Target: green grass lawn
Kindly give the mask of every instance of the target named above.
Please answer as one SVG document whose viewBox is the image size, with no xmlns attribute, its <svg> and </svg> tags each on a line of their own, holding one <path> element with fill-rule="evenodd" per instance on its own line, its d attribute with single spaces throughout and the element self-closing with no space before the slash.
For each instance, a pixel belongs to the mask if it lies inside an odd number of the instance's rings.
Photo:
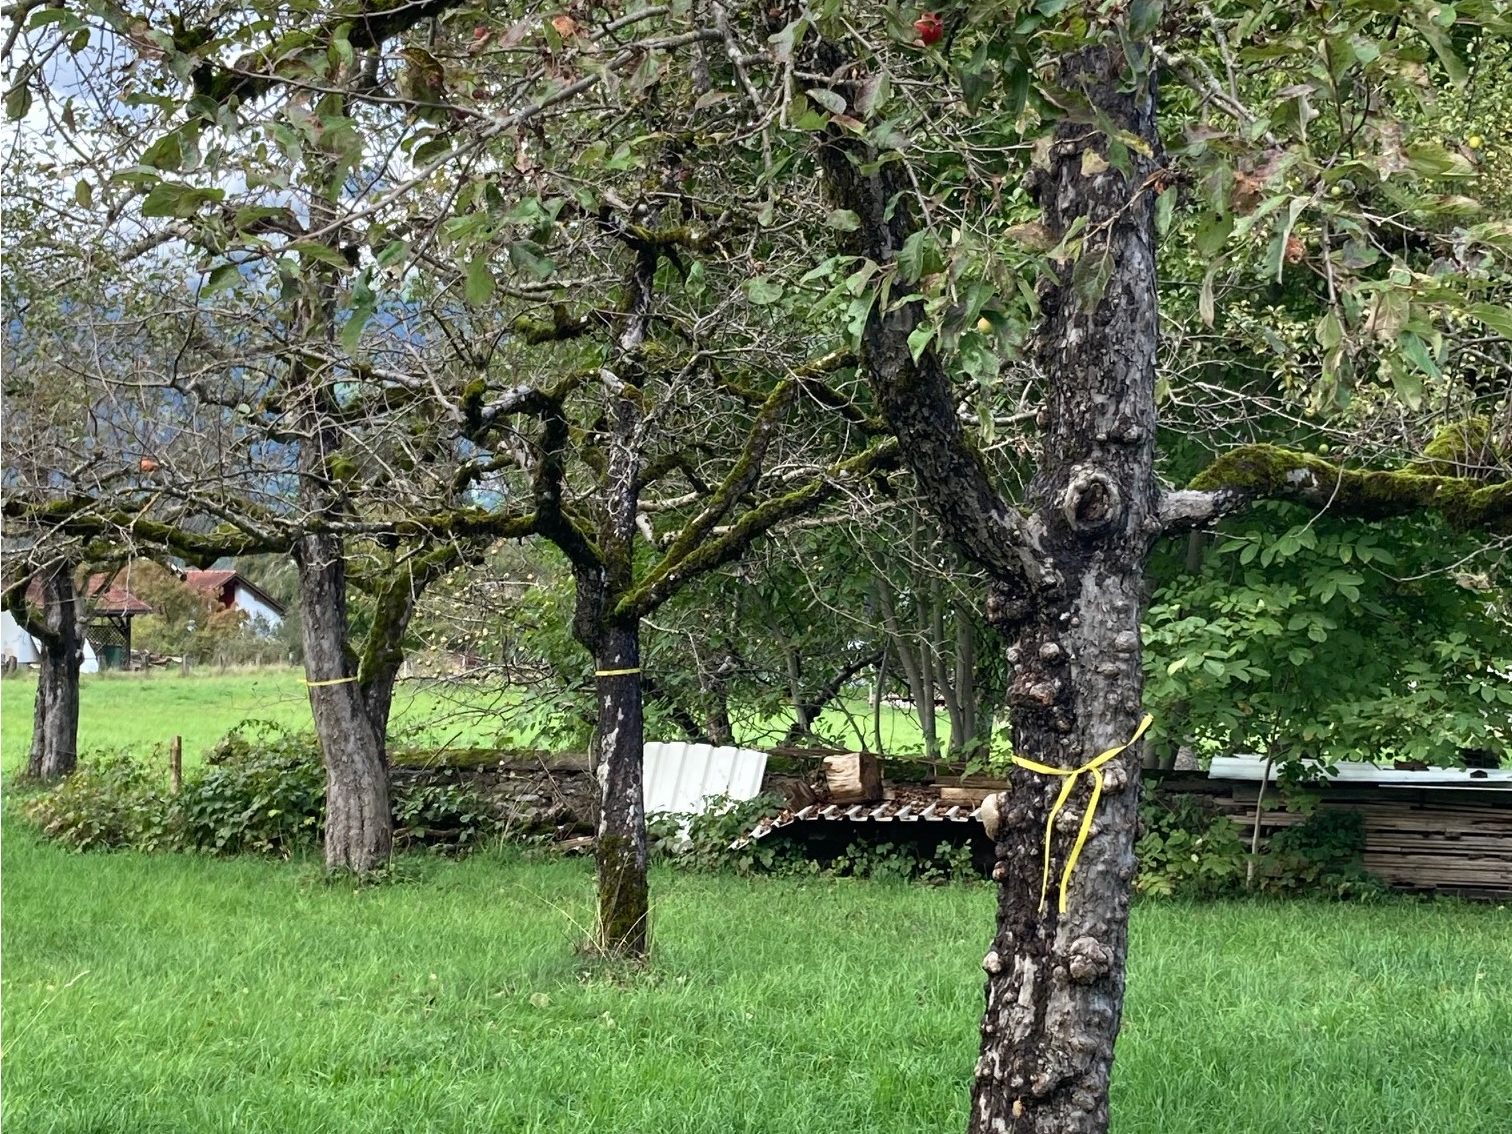
<svg viewBox="0 0 1512 1134">
<path fill-rule="evenodd" d="M 281 667 L 219 673 L 206 670 L 183 675 L 176 671 L 87 675 L 81 677 L 80 750 L 85 753 L 98 748 L 125 748 L 142 755 L 167 744 L 173 735 L 182 735 L 186 763 L 191 765 L 232 727 L 248 719 L 268 720 L 297 729 L 311 728 L 311 713 L 300 670 Z M 461 682 L 406 682 L 397 687 L 390 735 L 403 742 L 436 745 L 514 744 L 529 741 L 509 728 L 510 698 L 506 692 Z M 27 675 L 0 682 L 0 727 L 4 752 L 0 763 L 7 775 L 23 765 L 31 734 L 35 678 Z"/>
<path fill-rule="evenodd" d="M 743 880 L 662 872 L 654 876 L 656 959 L 650 972 L 615 975 L 585 967 L 574 948 L 591 916 L 589 868 L 583 861 L 532 863 L 500 850 L 457 864 L 420 856 L 402 860 L 404 883 L 355 891 L 321 882 L 314 864 L 127 854 L 78 856 L 45 843 L 4 807 L 3 1129 L 72 1132 L 612 1131 L 906 1132 L 962 1129 L 981 996 L 978 963 L 990 934 L 993 896 L 986 886 L 930 888 L 853 881 Z M 1503 907 L 1392 900 L 1370 905 L 1141 903 L 1136 909 L 1129 1007 L 1114 1080 L 1119 1131 L 1498 1132 L 1512 1128 L 1512 915 Z M 191 757 L 247 716 L 306 725 L 309 707 L 295 671 L 219 675 L 110 675 L 85 679 L 81 744 L 147 750 L 179 732 Z M 460 719 L 446 690 L 417 684 L 400 695 L 399 729 L 470 744 L 507 729 L 508 704 Z M 3 683 L 4 767 L 25 757 L 33 683 Z"/>
<path fill-rule="evenodd" d="M 191 765 L 230 728 L 247 719 L 263 719 L 300 729 L 311 727 L 310 707 L 299 669 L 268 668 L 219 674 L 207 669 L 184 675 L 175 670 L 81 676 L 80 752 L 103 748 L 126 748 L 145 755 L 177 734 L 183 737 L 186 764 Z M 512 724 L 512 692 L 480 683 L 417 681 L 398 684 L 390 733 L 395 742 L 434 745 L 530 746 L 535 738 Z M 24 764 L 31 733 L 35 677 L 25 675 L 0 682 L 0 768 L 8 775 Z M 918 753 L 921 735 L 914 715 L 884 706 L 883 739 L 891 752 Z M 856 744 L 854 732 L 846 723 L 846 712 L 862 723 L 871 738 L 870 711 L 862 700 L 832 709 L 820 721 L 821 732 L 843 746 Z M 787 721 L 776 721 L 762 731 L 767 744 L 775 741 L 786 730 Z"/>
<path fill-rule="evenodd" d="M 423 857 L 404 860 L 409 882 L 359 890 L 319 882 L 312 864 L 128 854 L 76 855 L 43 843 L 12 817 L 4 837 L 4 1130 L 19 1132 L 516 1132 L 913 1132 L 962 1130 L 980 1006 L 980 960 L 990 929 L 993 896 L 987 886 L 928 888 L 848 880 L 741 879 L 660 872 L 654 876 L 656 960 L 649 972 L 618 975 L 586 966 L 573 949 L 589 916 L 589 866 L 581 860 L 531 863 L 499 850 L 457 864 Z M 1140 903 L 1135 912 L 1129 1003 L 1114 1079 L 1116 1128 L 1125 1134 L 1422 1132 L 1504 1134 L 1512 1120 L 1512 915 L 1498 907 L 1391 900 L 1372 905 Z"/>
</svg>

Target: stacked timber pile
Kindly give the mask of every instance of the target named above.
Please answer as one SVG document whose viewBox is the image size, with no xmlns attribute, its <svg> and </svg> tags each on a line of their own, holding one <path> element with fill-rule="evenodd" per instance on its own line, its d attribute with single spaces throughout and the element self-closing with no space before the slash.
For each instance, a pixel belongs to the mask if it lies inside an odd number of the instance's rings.
<svg viewBox="0 0 1512 1134">
<path fill-rule="evenodd" d="M 1344 764 L 1340 777 L 1310 786 L 1320 808 L 1352 811 L 1362 815 L 1365 840 L 1363 863 L 1366 870 L 1394 889 L 1443 891 L 1498 896 L 1512 893 L 1512 773 L 1454 769 L 1399 770 Z M 1248 758 L 1217 759 L 1208 777 L 1198 773 L 1154 774 L 1153 781 L 1164 794 L 1201 794 L 1248 832 L 1254 820 L 1261 785 Z M 1277 807 L 1261 811 L 1261 837 L 1304 821 L 1306 816 Z M 1280 801 L 1275 784 L 1266 784 L 1266 801 Z"/>
<path fill-rule="evenodd" d="M 909 838 L 927 842 L 940 836 L 930 833 L 937 824 L 972 824 L 982 797 L 1005 786 L 1003 781 L 980 777 L 949 776 L 934 782 L 885 781 L 882 760 L 869 753 L 808 750 L 804 753 L 816 762 L 818 772 L 803 793 L 795 793 L 785 784 L 780 792 L 788 798 L 789 806 L 777 815 L 761 819 L 736 846 L 800 824 L 811 825 L 809 839 L 815 838 L 819 829 L 832 824 L 901 824 L 888 838 Z"/>
</svg>

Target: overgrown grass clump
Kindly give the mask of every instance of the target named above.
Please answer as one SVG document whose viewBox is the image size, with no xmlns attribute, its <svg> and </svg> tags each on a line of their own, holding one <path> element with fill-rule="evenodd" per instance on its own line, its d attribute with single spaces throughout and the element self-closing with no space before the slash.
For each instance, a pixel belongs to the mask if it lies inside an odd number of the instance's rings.
<svg viewBox="0 0 1512 1134">
<path fill-rule="evenodd" d="M 314 863 L 129 853 L 72 855 L 11 822 L 4 835 L 4 1122 L 6 1131 L 283 1134 L 505 1130 L 525 1134 L 643 1131 L 909 1134 L 962 1129 L 981 1002 L 980 960 L 991 931 L 993 892 L 986 886 L 924 887 L 845 879 L 748 878 L 662 871 L 653 875 L 655 960 L 647 972 L 587 967 L 574 948 L 593 918 L 589 866 L 577 861 L 529 862 L 495 851 L 452 864 L 424 856 L 403 859 L 404 884 L 354 889 L 321 881 Z M 1138 903 L 1134 915 L 1128 1008 L 1113 1081 L 1117 1128 L 1125 1134 L 1502 1133 L 1512 1109 L 1512 915 L 1497 907 L 1387 899 L 1376 904 Z"/>
</svg>

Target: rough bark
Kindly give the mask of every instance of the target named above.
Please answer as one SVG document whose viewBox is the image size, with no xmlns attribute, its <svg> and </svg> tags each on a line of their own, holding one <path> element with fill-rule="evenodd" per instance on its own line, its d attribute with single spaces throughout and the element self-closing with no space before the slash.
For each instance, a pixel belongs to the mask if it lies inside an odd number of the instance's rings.
<svg viewBox="0 0 1512 1134">
<path fill-rule="evenodd" d="M 326 771 L 325 861 L 328 870 L 365 874 L 385 866 L 392 852 L 392 828 L 385 754 L 356 675 L 356 661 L 348 647 L 345 565 L 339 536 L 314 535 L 301 538 L 293 549 L 300 582 L 301 627 L 310 702 Z"/>
<path fill-rule="evenodd" d="M 1080 215 L 1088 219 L 1080 265 L 1059 274 L 1067 283 L 1044 288 L 1038 352 L 1046 379 L 1042 458 L 1022 514 L 1004 503 L 960 429 L 948 374 L 932 349 L 912 358 L 906 339 L 926 316 L 918 302 L 873 313 L 863 333 L 863 364 L 903 453 L 947 536 L 992 577 L 987 618 L 1008 637 L 1015 748 L 1044 764 L 1074 768 L 1132 735 L 1140 707 L 1140 616 L 1143 564 L 1157 526 L 1153 475 L 1156 290 L 1151 193 L 1146 185 L 1156 147 L 1153 84 L 1132 77 L 1120 51 L 1098 44 L 1063 59 L 1059 84 L 1078 91 L 1114 129 L 1143 140 L 1151 154 L 1126 146 L 1134 168 L 1120 173 L 1104 134 L 1084 121 L 1062 123 L 1038 190 L 1047 227 L 1058 236 Z M 1089 1134 L 1106 1130 L 1113 1046 L 1121 1015 L 1139 761 L 1127 752 L 1106 766 L 1107 790 L 1069 888 L 1067 913 L 1058 913 L 1054 884 L 1041 905 L 1044 826 L 1062 780 L 1015 768 L 997 832 L 998 931 L 983 963 L 987 973 L 986 1004 L 969 1121 L 971 1134 Z M 872 154 L 837 131 L 827 137 L 820 163 L 839 202 L 859 215 L 858 252 L 892 261 L 913 226 L 908 188 L 894 166 L 871 164 Z M 1059 877 L 1088 799 L 1088 777 L 1081 778 L 1052 834 L 1052 883 Z M 1096 149 L 1104 161 L 1082 165 L 1087 149 Z"/>
<path fill-rule="evenodd" d="M 1131 737 L 1141 708 L 1140 625 L 1143 565 L 1157 524 L 1154 479 L 1154 364 L 1157 328 L 1153 195 L 1145 186 L 1155 161 L 1131 151 L 1132 177 L 1111 168 L 1089 172 L 1082 157 L 1089 146 L 1107 156 L 1107 140 L 1069 122 L 1058 128 L 1051 169 L 1039 189 L 1047 226 L 1057 235 L 1083 215 L 1092 234 L 1082 255 L 1095 258 L 1109 274 L 1105 288 L 1078 290 L 1074 283 L 1046 290 L 1038 351 L 1047 381 L 1042 458 L 1028 497 L 1044 533 L 1040 544 L 1061 585 L 1010 627 L 1015 749 L 1040 762 L 1070 768 Z M 983 962 L 988 975 L 981 1053 L 973 1090 L 970 1131 L 1074 1134 L 1107 1130 L 1109 1078 L 1122 1009 L 1129 895 L 1133 875 L 1139 760 L 1127 752 L 1106 767 L 1107 789 L 1071 883 L 1067 912 L 1058 914 L 1053 892 L 1041 907 L 1043 838 L 1059 779 L 1016 768 L 1001 819 L 995 876 L 1000 882 L 998 932 Z M 1118 51 L 1099 45 L 1066 59 L 1061 82 L 1080 91 L 1118 127 L 1156 147 L 1153 83 L 1129 79 L 1127 63 Z M 1065 861 L 1091 787 L 1084 776 L 1056 824 L 1052 861 L 1057 872 Z"/>
<path fill-rule="evenodd" d="M 39 650 L 39 675 L 34 707 L 34 724 L 26 772 L 29 779 L 54 780 L 70 774 L 77 765 L 79 702 L 79 679 L 83 658 L 84 640 L 81 624 L 81 607 L 69 564 L 59 564 L 46 571 L 40 578 L 43 603 L 41 612 L 20 611 L 17 616 L 18 624 L 36 640 Z"/>
<path fill-rule="evenodd" d="M 606 954 L 633 958 L 644 957 L 649 947 L 649 906 L 643 778 L 643 717 L 638 620 L 611 623 L 602 630 L 595 653 L 599 713 L 595 738 L 595 752 L 601 802 L 596 847 L 598 902 L 598 945 Z"/>
</svg>

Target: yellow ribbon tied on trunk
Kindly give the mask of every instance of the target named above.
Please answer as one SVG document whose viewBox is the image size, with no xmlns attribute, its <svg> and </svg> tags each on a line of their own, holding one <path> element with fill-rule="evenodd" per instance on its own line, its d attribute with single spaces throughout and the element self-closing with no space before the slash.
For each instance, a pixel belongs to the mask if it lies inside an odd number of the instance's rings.
<svg viewBox="0 0 1512 1134">
<path fill-rule="evenodd" d="M 1153 716 L 1147 714 L 1129 740 L 1115 747 L 1105 750 L 1080 767 L 1067 769 L 1043 764 L 1016 755 L 1011 757 L 1011 763 L 1034 772 L 1063 778 L 1064 783 L 1047 819 L 1044 841 L 1044 859 L 1040 911 L 1044 911 L 1047 901 L 1055 820 L 1081 775 L 1090 774 L 1092 778 L 1092 791 L 1076 838 L 1061 876 L 1058 910 L 1062 914 L 1066 914 L 1069 882 L 1088 837 L 1104 785 L 1102 766 L 1138 742 L 1153 722 Z"/>
</svg>

